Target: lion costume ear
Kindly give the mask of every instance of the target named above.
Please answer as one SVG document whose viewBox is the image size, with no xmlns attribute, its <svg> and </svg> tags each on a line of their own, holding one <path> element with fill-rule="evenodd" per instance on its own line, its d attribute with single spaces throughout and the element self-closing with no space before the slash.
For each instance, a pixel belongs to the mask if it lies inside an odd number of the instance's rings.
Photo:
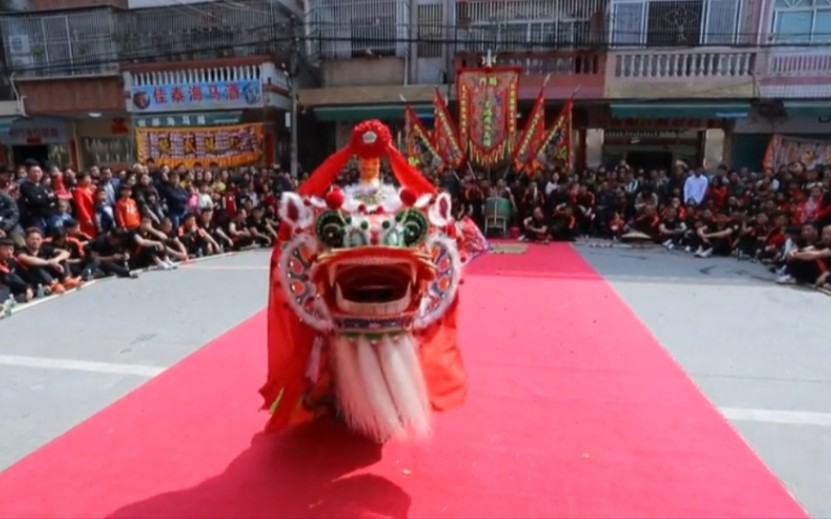
<svg viewBox="0 0 831 519">
<path fill-rule="evenodd" d="M 281 198 L 279 210 L 279 214 L 281 221 L 287 223 L 293 228 L 305 229 L 312 225 L 313 221 L 313 214 L 311 209 L 304 198 L 293 192 L 284 192 Z"/>
</svg>

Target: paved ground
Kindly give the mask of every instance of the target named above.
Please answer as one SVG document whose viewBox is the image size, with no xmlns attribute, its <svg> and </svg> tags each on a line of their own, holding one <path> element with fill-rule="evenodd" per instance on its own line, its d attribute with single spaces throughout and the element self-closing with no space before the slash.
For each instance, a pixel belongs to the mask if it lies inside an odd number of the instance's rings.
<svg viewBox="0 0 831 519">
<path fill-rule="evenodd" d="M 831 464 L 831 358 L 831 297 L 813 290 L 778 286 L 771 282 L 772 277 L 761 266 L 729 259 L 697 259 L 682 253 L 670 253 L 662 250 L 602 249 L 578 247 L 583 256 L 606 278 L 663 345 L 685 369 L 706 395 L 724 414 L 750 445 L 787 486 L 813 517 L 831 517 L 831 473 L 827 469 Z"/>
<path fill-rule="evenodd" d="M 209 260 L 184 267 L 175 272 L 150 272 L 135 280 L 109 280 L 28 309 L 0 321 L 0 470 L 69 429 L 260 310 L 266 303 L 268 252 L 251 252 L 240 255 Z"/>
<path fill-rule="evenodd" d="M 682 254 L 628 249 L 595 249 L 577 246 L 586 259 L 607 278 L 636 313 L 814 517 L 831 517 L 831 499 L 825 496 L 831 482 L 831 434 L 831 344 L 826 330 L 831 312 L 831 297 L 812 291 L 775 286 L 761 266 L 720 259 L 698 260 Z M 111 280 L 43 304 L 0 321 L 0 470 L 119 398 L 260 309 L 266 300 L 268 253 L 254 252 L 198 263 L 175 272 L 148 273 L 138 280 Z"/>
</svg>

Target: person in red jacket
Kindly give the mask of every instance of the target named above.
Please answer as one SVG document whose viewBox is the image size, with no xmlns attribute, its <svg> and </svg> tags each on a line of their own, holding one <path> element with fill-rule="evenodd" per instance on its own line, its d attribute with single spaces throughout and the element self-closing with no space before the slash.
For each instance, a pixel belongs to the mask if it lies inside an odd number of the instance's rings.
<svg viewBox="0 0 831 519">
<path fill-rule="evenodd" d="M 92 237 L 97 235 L 100 230 L 96 228 L 95 219 L 95 188 L 91 180 L 91 176 L 86 172 L 82 172 L 77 177 L 77 184 L 72 193 L 72 197 L 75 210 L 75 215 L 80 227 L 81 232 Z"/>
</svg>

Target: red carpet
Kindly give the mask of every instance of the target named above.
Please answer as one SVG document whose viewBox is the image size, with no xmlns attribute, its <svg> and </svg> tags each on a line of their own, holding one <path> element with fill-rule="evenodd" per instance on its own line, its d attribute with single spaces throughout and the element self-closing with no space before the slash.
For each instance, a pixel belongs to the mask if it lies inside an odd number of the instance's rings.
<svg viewBox="0 0 831 519">
<path fill-rule="evenodd" d="M 436 439 L 421 446 L 387 445 L 383 453 L 325 422 L 280 437 L 258 435 L 266 416 L 255 412 L 260 403 L 256 391 L 263 378 L 265 321 L 261 313 L 156 379 L 0 475 L 0 517 L 230 518 L 277 517 L 586 517 L 748 517 L 806 518 L 802 509 L 700 393 L 615 294 L 569 246 L 532 247 L 527 255 L 489 255 L 474 263 L 463 292 L 463 345 L 471 381 L 469 404 L 462 410 L 438 417 Z"/>
</svg>

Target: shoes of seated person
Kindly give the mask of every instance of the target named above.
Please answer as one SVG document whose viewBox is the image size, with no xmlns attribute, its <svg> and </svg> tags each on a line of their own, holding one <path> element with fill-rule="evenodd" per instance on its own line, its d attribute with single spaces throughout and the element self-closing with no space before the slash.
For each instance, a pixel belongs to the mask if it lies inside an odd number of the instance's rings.
<svg viewBox="0 0 831 519">
<path fill-rule="evenodd" d="M 795 279 L 790 275 L 785 273 L 778 276 L 776 280 L 777 285 L 778 284 L 791 284 L 795 283 Z"/>
<path fill-rule="evenodd" d="M 71 278 L 67 278 L 63 283 L 64 289 L 76 289 L 80 287 L 83 283 L 80 277 L 73 277 Z"/>
<path fill-rule="evenodd" d="M 48 286 L 47 293 L 50 295 L 56 295 L 65 293 L 66 289 L 61 283 L 55 282 L 57 283 L 53 283 L 49 288 Z"/>
</svg>

